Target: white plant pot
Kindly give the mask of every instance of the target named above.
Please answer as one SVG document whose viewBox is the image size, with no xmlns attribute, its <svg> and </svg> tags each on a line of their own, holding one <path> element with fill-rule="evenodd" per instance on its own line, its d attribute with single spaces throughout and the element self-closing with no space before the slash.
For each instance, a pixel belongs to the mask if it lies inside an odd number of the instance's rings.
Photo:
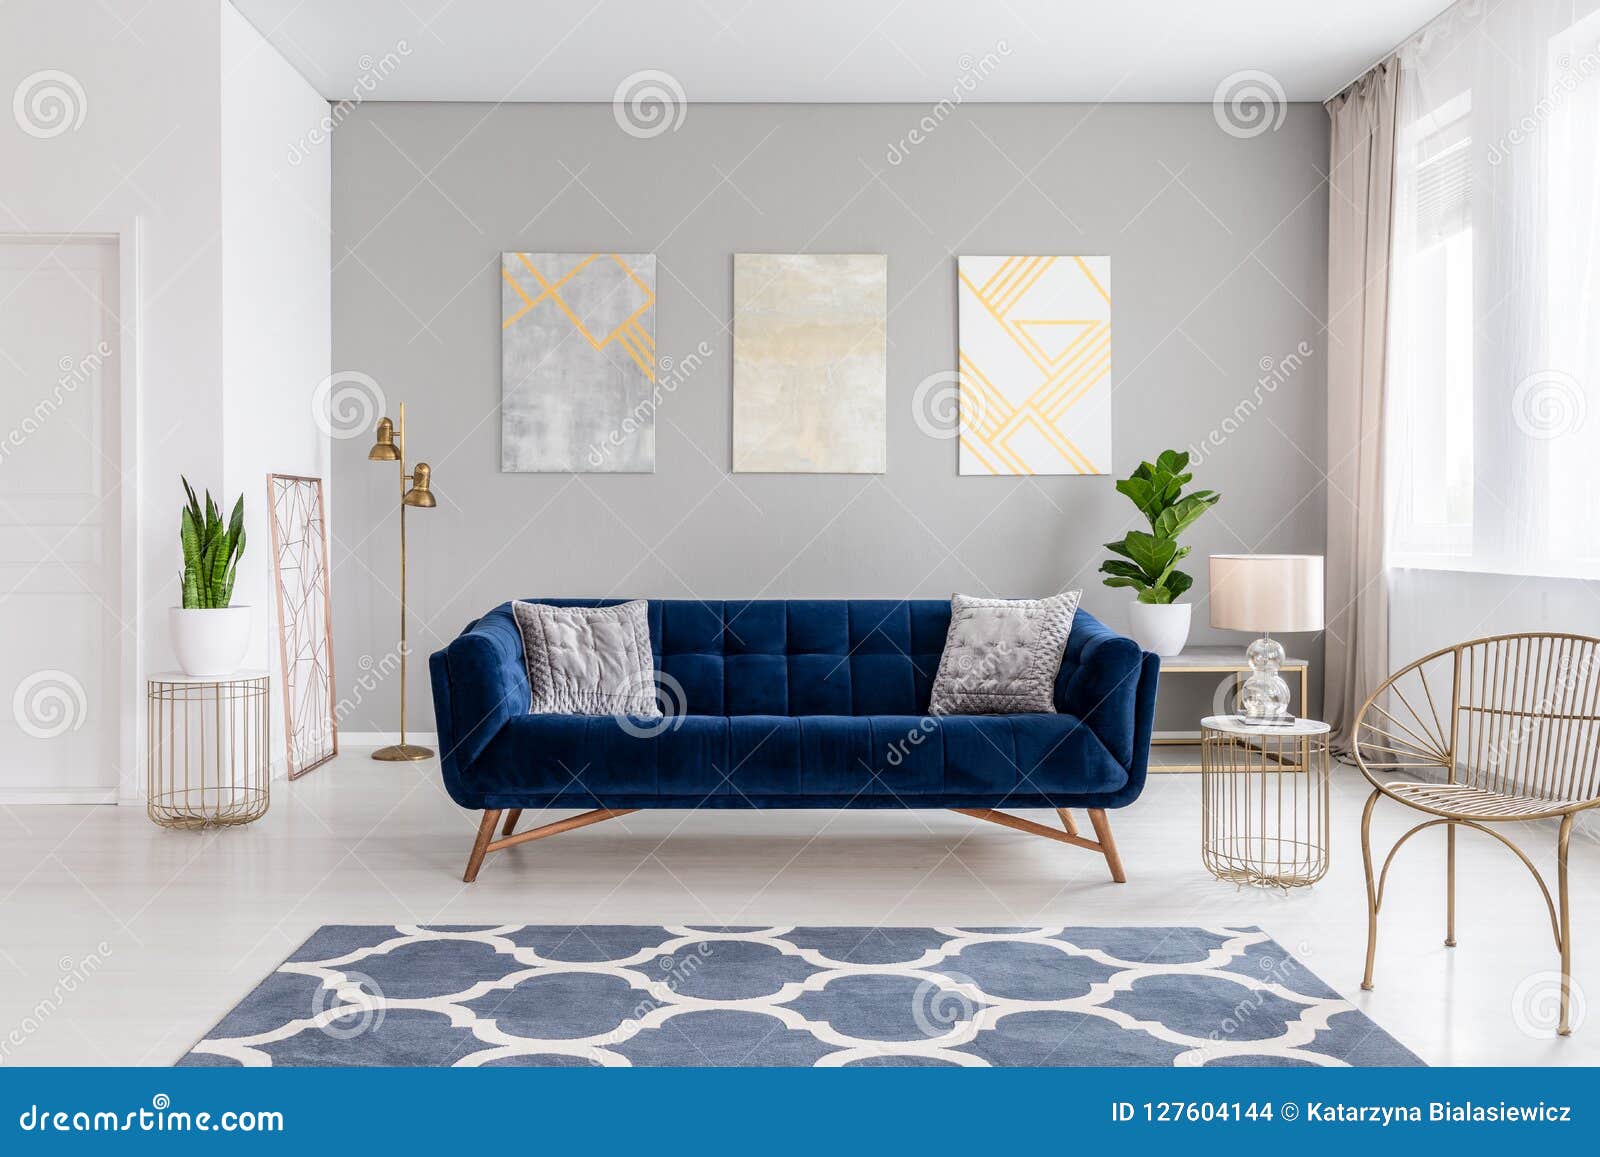
<svg viewBox="0 0 1600 1157">
<path fill-rule="evenodd" d="M 1143 649 L 1165 657 L 1177 655 L 1187 643 L 1191 620 L 1191 604 L 1152 604 L 1136 602 L 1130 607 L 1130 632 L 1132 637 Z"/>
<path fill-rule="evenodd" d="M 225 608 L 170 608 L 169 618 L 173 644 L 179 664 L 186 674 L 199 678 L 211 678 L 231 675 L 239 669 L 248 647 L 252 608 L 247 605 L 233 605 Z"/>
</svg>

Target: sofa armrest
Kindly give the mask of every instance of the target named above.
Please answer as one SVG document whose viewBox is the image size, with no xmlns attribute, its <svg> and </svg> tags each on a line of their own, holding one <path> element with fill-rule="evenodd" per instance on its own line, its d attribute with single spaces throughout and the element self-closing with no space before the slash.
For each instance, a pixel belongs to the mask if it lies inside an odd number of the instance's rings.
<svg viewBox="0 0 1600 1157">
<path fill-rule="evenodd" d="M 429 656 L 441 761 L 446 783 L 454 797 L 459 779 L 509 719 L 527 711 L 531 695 L 523 658 L 522 641 L 508 604 L 504 604 L 469 626 L 443 650 Z"/>
<path fill-rule="evenodd" d="M 1081 610 L 1074 623 L 1055 689 L 1055 705 L 1060 712 L 1078 717 L 1096 736 L 1112 756 L 1126 768 L 1134 766 L 1137 747 L 1139 692 L 1145 664 L 1142 649 L 1131 639 L 1118 634 Z"/>
</svg>

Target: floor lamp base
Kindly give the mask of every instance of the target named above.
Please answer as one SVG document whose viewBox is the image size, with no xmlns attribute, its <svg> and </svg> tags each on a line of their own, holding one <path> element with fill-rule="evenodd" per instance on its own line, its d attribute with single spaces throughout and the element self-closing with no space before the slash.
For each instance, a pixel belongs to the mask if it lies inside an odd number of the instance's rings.
<svg viewBox="0 0 1600 1157">
<path fill-rule="evenodd" d="M 431 748 L 415 744 L 403 743 L 377 748 L 372 754 L 373 759 L 386 762 L 419 761 L 432 757 L 435 753 Z"/>
</svg>

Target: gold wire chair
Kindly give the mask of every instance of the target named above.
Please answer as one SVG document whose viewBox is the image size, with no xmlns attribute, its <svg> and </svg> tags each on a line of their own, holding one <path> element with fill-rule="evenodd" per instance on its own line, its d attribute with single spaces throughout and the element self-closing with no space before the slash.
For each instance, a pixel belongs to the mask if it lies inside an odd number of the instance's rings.
<svg viewBox="0 0 1600 1157">
<path fill-rule="evenodd" d="M 1532 873 L 1547 903 L 1561 963 L 1559 1035 L 1570 1035 L 1572 949 L 1567 854 L 1575 815 L 1600 804 L 1600 639 L 1572 634 L 1532 633 L 1489 637 L 1441 649 L 1401 669 L 1377 689 L 1357 715 L 1352 746 L 1356 762 L 1373 787 L 1362 817 L 1362 843 L 1368 898 L 1368 944 L 1362 989 L 1372 989 L 1378 917 L 1389 869 L 1399 848 L 1419 832 L 1443 824 L 1447 832 L 1447 946 L 1455 947 L 1455 838 L 1458 825 L 1486 833 L 1508 847 Z M 1557 845 L 1559 913 L 1545 880 L 1528 856 L 1508 838 L 1486 824 L 1559 818 Z M 1412 827 L 1394 844 L 1375 879 L 1370 836 L 1372 812 L 1381 795 L 1434 817 Z M 1383 777 L 1429 770 L 1444 774 L 1430 781 Z"/>
</svg>

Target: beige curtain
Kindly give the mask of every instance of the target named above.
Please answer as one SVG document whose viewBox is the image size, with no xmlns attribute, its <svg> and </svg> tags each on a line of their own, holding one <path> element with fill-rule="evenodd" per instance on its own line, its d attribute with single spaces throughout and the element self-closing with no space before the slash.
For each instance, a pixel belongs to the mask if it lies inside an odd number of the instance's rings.
<svg viewBox="0 0 1600 1157">
<path fill-rule="evenodd" d="M 1385 568 L 1383 445 L 1387 314 L 1393 207 L 1395 136 L 1400 63 L 1390 57 L 1326 104 L 1331 120 L 1328 323 L 1328 487 L 1324 717 L 1333 726 L 1335 743 L 1347 748 L 1355 714 L 1387 673 L 1388 595 Z"/>
</svg>

